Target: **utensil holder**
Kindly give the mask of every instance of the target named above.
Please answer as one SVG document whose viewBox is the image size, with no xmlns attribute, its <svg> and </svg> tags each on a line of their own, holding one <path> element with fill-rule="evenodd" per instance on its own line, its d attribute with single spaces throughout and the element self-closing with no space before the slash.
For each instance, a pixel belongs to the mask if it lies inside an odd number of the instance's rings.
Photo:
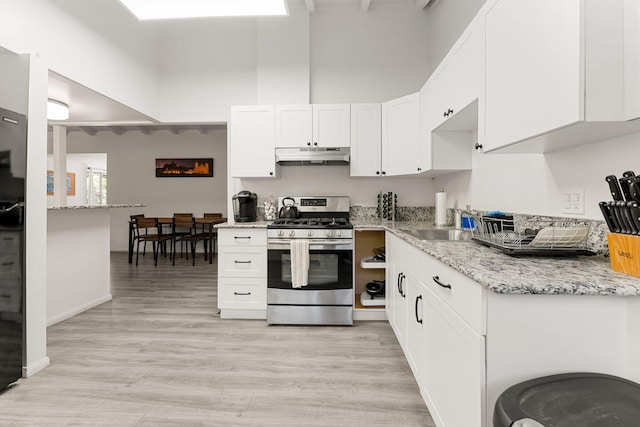
<svg viewBox="0 0 640 427">
<path fill-rule="evenodd" d="M 607 237 L 609 249 L 611 268 L 615 271 L 636 277 L 640 277 L 640 245 L 640 236 L 615 233 L 609 233 Z"/>
</svg>

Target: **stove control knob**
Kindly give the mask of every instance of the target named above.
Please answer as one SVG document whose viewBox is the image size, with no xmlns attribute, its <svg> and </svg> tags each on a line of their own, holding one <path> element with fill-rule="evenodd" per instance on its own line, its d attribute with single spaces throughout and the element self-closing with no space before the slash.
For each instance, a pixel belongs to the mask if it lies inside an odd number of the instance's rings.
<svg viewBox="0 0 640 427">
<path fill-rule="evenodd" d="M 295 232 L 296 231 L 292 230 L 290 231 L 289 231 L 288 235 L 292 237 L 295 236 Z"/>
<path fill-rule="evenodd" d="M 313 236 L 314 232 L 313 234 L 313 231 L 308 231 L 307 235 L 309 236 Z"/>
<path fill-rule="evenodd" d="M 341 235 L 341 231 L 337 231 L 337 236 L 340 237 Z"/>
<path fill-rule="evenodd" d="M 332 232 L 331 230 L 327 230 L 326 233 L 327 237 L 331 237 L 332 236 Z"/>
<path fill-rule="evenodd" d="M 278 230 L 278 236 L 282 237 L 283 235 L 284 237 L 284 231 L 280 230 L 279 232 Z"/>
</svg>

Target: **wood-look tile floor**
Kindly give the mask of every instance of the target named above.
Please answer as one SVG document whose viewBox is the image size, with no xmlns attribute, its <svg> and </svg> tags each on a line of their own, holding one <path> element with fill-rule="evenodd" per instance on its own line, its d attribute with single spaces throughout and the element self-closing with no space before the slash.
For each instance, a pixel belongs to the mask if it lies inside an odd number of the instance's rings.
<svg viewBox="0 0 640 427">
<path fill-rule="evenodd" d="M 151 256 L 141 257 L 139 267 L 127 264 L 126 253 L 111 253 L 112 301 L 48 328 L 48 354 L 51 360 L 50 367 L 0 394 L 0 426 L 384 426 L 434 426 L 394 334 L 386 322 L 358 322 L 352 327 L 268 326 L 263 320 L 221 320 L 217 310 L 216 263 L 209 264 L 199 257 L 194 268 L 183 258 L 171 266 L 169 260 L 161 258 L 155 268 Z"/>
</svg>

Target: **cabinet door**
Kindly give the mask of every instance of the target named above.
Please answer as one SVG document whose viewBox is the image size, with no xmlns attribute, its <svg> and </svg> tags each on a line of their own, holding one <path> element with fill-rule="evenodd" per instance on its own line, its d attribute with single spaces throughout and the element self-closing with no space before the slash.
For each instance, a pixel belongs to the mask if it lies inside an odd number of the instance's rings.
<svg viewBox="0 0 640 427">
<path fill-rule="evenodd" d="M 453 61 L 449 59 L 445 59 L 445 61 L 433 75 L 430 79 L 430 84 L 428 104 L 427 110 L 428 120 L 432 127 L 431 130 L 433 130 L 449 118 L 453 114 L 454 94 L 453 86 L 454 84 L 454 66 Z"/>
<path fill-rule="evenodd" d="M 237 178 L 246 177 L 276 177 L 276 168 L 274 147 L 275 145 L 274 106 L 231 106 L 229 128 L 230 166 L 230 175 Z"/>
<path fill-rule="evenodd" d="M 488 12 L 485 18 L 486 51 L 485 56 L 486 101 L 485 136 L 484 150 L 489 150 L 508 145 L 580 121 L 584 120 L 584 59 L 583 53 L 584 41 L 580 33 L 585 29 L 580 9 L 585 2 L 577 1 L 539 0 L 525 2 L 508 0 L 499 0 Z"/>
<path fill-rule="evenodd" d="M 422 291 L 424 296 L 423 309 L 424 350 L 423 371 L 420 381 L 422 394 L 426 399 L 430 411 L 437 425 L 448 426 L 463 426 L 467 427 L 482 426 L 485 418 L 486 381 L 485 356 L 485 338 L 476 332 L 437 296 L 425 287 Z"/>
<path fill-rule="evenodd" d="M 640 117 L 640 3 L 636 0 L 624 0 L 623 4 L 624 12 L 624 58 L 625 116 L 626 120 L 631 120 Z"/>
<path fill-rule="evenodd" d="M 482 35 L 477 32 L 472 26 L 454 54 L 453 61 L 453 102 L 452 106 L 453 114 L 457 113 L 472 102 L 479 97 L 481 88 L 483 72 L 483 52 L 481 38 Z"/>
<path fill-rule="evenodd" d="M 392 293 L 390 304 L 390 321 L 400 345 L 404 349 L 406 345 L 407 313 L 406 304 L 406 273 L 400 264 L 394 264 L 392 270 L 392 282 L 387 282 L 386 288 Z"/>
<path fill-rule="evenodd" d="M 304 104 L 302 105 L 277 105 L 275 108 L 275 147 L 304 147 L 312 145 L 312 106 Z"/>
<path fill-rule="evenodd" d="M 419 381 L 422 374 L 422 370 L 424 347 L 424 333 L 423 329 L 424 323 L 424 294 L 423 290 L 425 287 L 412 272 L 406 272 L 406 295 L 407 323 L 406 346 L 405 355 L 410 366 L 417 381 Z"/>
<path fill-rule="evenodd" d="M 381 172 L 381 104 L 351 104 L 351 143 L 350 176 L 379 176 Z"/>
<path fill-rule="evenodd" d="M 351 136 L 350 129 L 351 118 L 350 111 L 350 104 L 316 104 L 312 106 L 313 117 L 312 119 L 313 137 L 312 145 L 319 147 L 350 147 L 350 140 Z"/>
<path fill-rule="evenodd" d="M 421 172 L 425 167 L 424 151 L 419 134 L 420 125 L 419 112 L 419 93 L 414 93 L 382 104 L 382 175 L 398 175 L 415 174 Z"/>
</svg>

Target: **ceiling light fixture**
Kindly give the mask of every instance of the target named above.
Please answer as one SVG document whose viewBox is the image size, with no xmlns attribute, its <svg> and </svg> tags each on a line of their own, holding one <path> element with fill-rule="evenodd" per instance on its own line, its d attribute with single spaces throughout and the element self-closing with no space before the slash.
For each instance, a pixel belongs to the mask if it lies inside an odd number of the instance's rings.
<svg viewBox="0 0 640 427">
<path fill-rule="evenodd" d="M 47 120 L 65 120 L 69 119 L 69 109 L 68 105 L 56 100 L 49 99 L 47 103 Z"/>
<path fill-rule="evenodd" d="M 241 16 L 281 16 L 288 15 L 286 0 L 121 0 L 119 1 L 140 20 L 187 18 L 202 17 Z"/>
</svg>

